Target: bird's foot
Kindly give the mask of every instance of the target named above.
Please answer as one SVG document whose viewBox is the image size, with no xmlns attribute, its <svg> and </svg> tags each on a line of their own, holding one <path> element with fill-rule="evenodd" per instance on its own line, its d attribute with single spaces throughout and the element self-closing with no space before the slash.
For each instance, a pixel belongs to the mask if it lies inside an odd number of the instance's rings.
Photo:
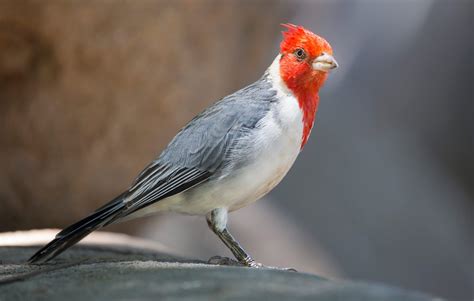
<svg viewBox="0 0 474 301">
<path fill-rule="evenodd" d="M 268 266 L 262 264 L 254 261 L 255 260 L 251 260 L 244 264 L 245 265 L 252 268 L 262 268 L 276 270 L 284 271 L 288 271 L 297 272 L 297 270 L 293 268 L 284 268 L 280 267 Z"/>
<path fill-rule="evenodd" d="M 242 266 L 243 264 L 233 259 L 226 257 L 216 256 L 212 256 L 208 261 L 209 264 L 219 265 L 232 266 Z"/>
<path fill-rule="evenodd" d="M 216 256 L 212 256 L 208 261 L 209 264 L 221 265 L 232 266 L 244 266 L 252 268 L 262 268 L 276 270 L 297 272 L 297 270 L 293 268 L 285 268 L 269 266 L 266 266 L 253 260 L 254 259 L 246 259 L 241 262 L 238 261 L 227 257 Z"/>
</svg>

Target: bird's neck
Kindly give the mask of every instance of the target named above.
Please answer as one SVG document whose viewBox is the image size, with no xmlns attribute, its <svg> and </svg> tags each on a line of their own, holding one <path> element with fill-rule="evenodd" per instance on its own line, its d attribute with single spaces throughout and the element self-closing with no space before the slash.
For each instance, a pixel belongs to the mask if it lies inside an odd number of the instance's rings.
<svg viewBox="0 0 474 301">
<path fill-rule="evenodd" d="M 323 84 L 327 76 L 326 74 L 317 74 L 317 76 L 312 75 L 306 79 L 297 79 L 280 68 L 280 61 L 281 55 L 278 55 L 270 67 L 270 73 L 275 80 L 277 85 L 280 85 L 282 90 L 292 94 L 297 101 L 302 113 L 303 131 L 301 141 L 301 150 L 307 142 L 314 123 L 319 102 L 319 89 Z"/>
<path fill-rule="evenodd" d="M 303 115 L 303 132 L 302 136 L 301 149 L 302 149 L 308 140 L 312 127 L 313 127 L 319 102 L 319 96 L 316 90 L 302 90 L 297 88 L 293 89 L 289 87 L 289 89 L 293 92 L 295 96 L 298 101 L 298 103 Z"/>
</svg>

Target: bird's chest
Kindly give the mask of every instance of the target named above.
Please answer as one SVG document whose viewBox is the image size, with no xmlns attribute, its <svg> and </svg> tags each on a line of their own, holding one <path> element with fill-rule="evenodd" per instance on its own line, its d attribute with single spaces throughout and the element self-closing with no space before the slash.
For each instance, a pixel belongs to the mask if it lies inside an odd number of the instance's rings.
<svg viewBox="0 0 474 301">
<path fill-rule="evenodd" d="M 239 139 L 239 144 L 229 155 L 227 167 L 220 176 L 186 192 L 185 196 L 173 201 L 172 208 L 176 211 L 189 214 L 205 214 L 216 208 L 227 208 L 231 211 L 239 209 L 263 196 L 276 186 L 286 174 L 293 164 L 300 151 L 303 132 L 302 114 L 297 102 L 294 98 L 286 97 L 277 102 L 260 121 L 251 135 L 247 135 Z"/>
<path fill-rule="evenodd" d="M 238 209 L 256 200 L 266 194 L 278 184 L 290 169 L 299 154 L 301 145 L 303 129 L 302 116 L 301 111 L 296 100 L 290 97 L 285 97 L 278 102 L 275 106 L 261 121 L 259 125 L 258 130 L 249 142 L 253 155 L 248 164 L 239 170 L 233 179 L 235 187 L 240 191 L 237 198 L 230 204 L 229 209 L 234 210 Z"/>
</svg>

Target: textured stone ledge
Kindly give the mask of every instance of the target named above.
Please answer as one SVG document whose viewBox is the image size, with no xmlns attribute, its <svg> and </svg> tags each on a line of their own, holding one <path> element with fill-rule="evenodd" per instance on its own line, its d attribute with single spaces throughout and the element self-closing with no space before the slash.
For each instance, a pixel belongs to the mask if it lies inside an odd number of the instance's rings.
<svg viewBox="0 0 474 301">
<path fill-rule="evenodd" d="M 441 300 L 418 293 L 382 285 L 348 281 L 329 280 L 309 274 L 263 269 L 252 269 L 240 267 L 227 267 L 210 265 L 198 260 L 191 260 L 171 255 L 159 245 L 125 236 L 108 233 L 100 233 L 92 236 L 86 242 L 72 248 L 52 262 L 44 265 L 28 265 L 23 262 L 38 248 L 34 246 L 28 246 L 28 240 L 18 238 L 26 233 L 0 235 L 0 300 L 153 300 L 300 300 L 343 301 L 348 300 L 373 301 L 412 301 Z M 42 232 L 47 236 L 51 236 L 51 232 Z M 35 232 L 36 240 L 41 232 Z"/>
</svg>

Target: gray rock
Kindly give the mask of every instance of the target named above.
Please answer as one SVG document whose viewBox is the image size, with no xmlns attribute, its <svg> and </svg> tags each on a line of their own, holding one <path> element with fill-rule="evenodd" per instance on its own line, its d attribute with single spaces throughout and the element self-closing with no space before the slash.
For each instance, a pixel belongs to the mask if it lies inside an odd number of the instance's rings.
<svg viewBox="0 0 474 301">
<path fill-rule="evenodd" d="M 0 247 L 0 300 L 86 300 L 90 301 L 97 300 L 311 300 L 330 301 L 337 300 L 372 301 L 411 301 L 440 300 L 426 295 L 383 285 L 349 281 L 329 280 L 314 275 L 285 271 L 209 265 L 201 261 L 181 258 L 159 251 L 134 247 L 130 245 L 125 246 L 109 245 L 90 245 L 82 244 L 72 248 L 50 263 L 43 265 L 28 265 L 24 262 L 37 248 L 30 246 L 8 246 Z"/>
</svg>

